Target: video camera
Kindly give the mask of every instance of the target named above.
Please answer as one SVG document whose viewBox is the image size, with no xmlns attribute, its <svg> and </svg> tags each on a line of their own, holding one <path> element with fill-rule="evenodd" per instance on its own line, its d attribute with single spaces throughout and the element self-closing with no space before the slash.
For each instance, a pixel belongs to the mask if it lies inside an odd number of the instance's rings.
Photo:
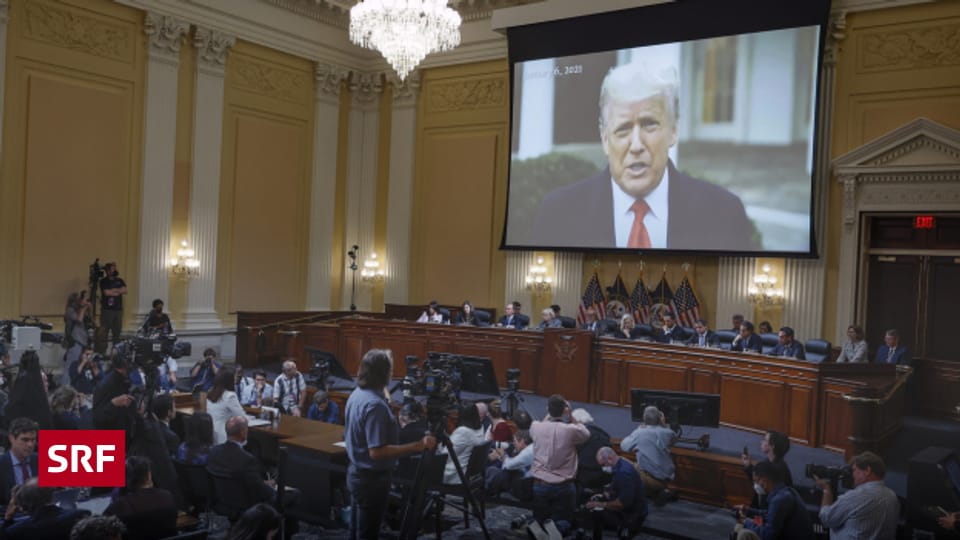
<svg viewBox="0 0 960 540">
<path fill-rule="evenodd" d="M 849 489 L 853 487 L 853 479 L 851 466 L 847 465 L 840 467 L 812 464 L 807 464 L 805 468 L 805 477 L 812 480 L 816 478 L 825 479 L 829 481 L 831 487 L 831 491 L 836 494 L 841 486 L 845 489 Z"/>
<path fill-rule="evenodd" d="M 419 360 L 416 356 L 410 355 L 405 358 L 407 374 L 399 385 L 402 391 L 405 403 L 414 400 L 414 396 L 427 396 L 426 406 L 428 421 L 431 425 L 442 424 L 441 420 L 445 419 L 450 410 L 459 407 L 462 381 L 462 360 L 459 356 L 443 353 L 435 355 L 433 353 L 419 366 Z"/>
<path fill-rule="evenodd" d="M 106 272 L 103 266 L 99 262 L 99 258 L 96 258 L 94 262 L 89 265 L 89 270 L 88 279 L 90 288 L 95 289 L 101 279 L 106 277 Z"/>
<path fill-rule="evenodd" d="M 507 390 L 510 392 L 519 392 L 520 374 L 521 373 L 519 368 L 508 368 L 506 371 L 506 378 Z"/>
<path fill-rule="evenodd" d="M 179 341 L 176 334 L 161 334 L 148 336 L 140 335 L 127 341 L 120 349 L 120 354 L 140 367 L 155 367 L 161 365 L 167 356 L 176 359 L 190 355 L 192 351 L 192 343 Z"/>
</svg>

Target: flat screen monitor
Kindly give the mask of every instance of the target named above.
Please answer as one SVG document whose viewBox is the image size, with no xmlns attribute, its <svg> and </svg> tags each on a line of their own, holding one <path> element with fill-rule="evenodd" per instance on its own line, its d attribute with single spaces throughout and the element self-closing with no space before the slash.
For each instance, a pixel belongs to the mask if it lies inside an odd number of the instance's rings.
<svg viewBox="0 0 960 540">
<path fill-rule="evenodd" d="M 687 0 L 507 29 L 511 72 L 511 147 L 504 248 L 530 250 L 664 252 L 800 256 L 815 256 L 813 221 L 815 141 L 820 58 L 829 0 L 774 2 L 767 0 Z"/>
<path fill-rule="evenodd" d="M 461 390 L 468 392 L 490 396 L 500 396 L 500 389 L 496 377 L 494 367 L 490 358 L 484 357 L 460 355 L 445 353 L 429 352 L 427 357 L 434 358 L 444 355 L 461 360 Z"/>
<path fill-rule="evenodd" d="M 705 427 L 719 427 L 720 415 L 720 396 L 715 394 L 639 389 L 631 389 L 631 416 L 633 422 L 643 422 L 643 411 L 648 406 L 656 406 L 666 417 L 667 423 L 673 426 L 679 425 Z"/>
</svg>

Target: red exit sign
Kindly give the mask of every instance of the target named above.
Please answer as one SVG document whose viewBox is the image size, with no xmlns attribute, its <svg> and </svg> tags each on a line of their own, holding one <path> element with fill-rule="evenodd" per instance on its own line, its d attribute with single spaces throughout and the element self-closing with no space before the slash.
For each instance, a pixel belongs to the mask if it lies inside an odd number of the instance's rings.
<svg viewBox="0 0 960 540">
<path fill-rule="evenodd" d="M 917 229 L 931 229 L 935 228 L 935 220 L 934 216 L 928 215 L 919 215 L 915 217 L 914 228 Z"/>
</svg>

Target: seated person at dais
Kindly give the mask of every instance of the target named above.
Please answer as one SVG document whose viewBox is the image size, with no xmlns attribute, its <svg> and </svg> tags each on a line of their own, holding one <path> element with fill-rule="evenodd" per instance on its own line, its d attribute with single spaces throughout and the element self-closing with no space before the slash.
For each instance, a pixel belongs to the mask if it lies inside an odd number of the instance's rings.
<svg viewBox="0 0 960 540">
<path fill-rule="evenodd" d="M 876 356 L 876 363 L 881 364 L 887 364 L 910 365 L 911 361 L 911 357 L 907 348 L 899 344 L 899 332 L 895 329 L 891 329 L 886 331 L 884 339 L 884 344 L 878 348 Z"/>
<path fill-rule="evenodd" d="M 731 351 L 740 352 L 751 352 L 760 353 L 762 349 L 762 342 L 760 336 L 754 333 L 754 326 L 752 322 L 748 321 L 743 321 L 740 328 L 739 333 L 734 339 L 731 345 Z"/>
<path fill-rule="evenodd" d="M 842 347 L 839 355 L 836 361 L 839 363 L 865 363 L 869 361 L 868 354 L 868 347 L 864 337 L 864 332 L 861 326 L 855 325 L 850 325 L 847 330 L 847 340 Z"/>
<path fill-rule="evenodd" d="M 473 306 L 470 301 L 464 301 L 461 306 L 461 308 L 457 314 L 455 320 L 455 324 L 459 325 L 476 326 L 480 325 L 481 322 L 476 314 Z"/>
<path fill-rule="evenodd" d="M 793 358 L 801 360 L 806 359 L 803 345 L 794 339 L 794 331 L 791 327 L 785 326 L 780 328 L 779 335 L 779 343 L 770 351 L 769 355 L 773 356 Z"/>
<path fill-rule="evenodd" d="M 720 342 L 719 337 L 710 329 L 705 319 L 698 319 L 694 324 L 694 333 L 686 342 L 687 345 L 698 347 L 720 347 Z"/>
<path fill-rule="evenodd" d="M 328 393 L 323 390 L 318 390 L 313 397 L 313 403 L 308 410 L 307 417 L 312 420 L 318 420 L 325 423 L 336 424 L 340 424 L 340 412 L 339 407 L 336 403 L 329 399 Z"/>
<path fill-rule="evenodd" d="M 536 329 L 541 331 L 547 328 L 562 328 L 562 323 L 560 319 L 556 317 L 555 312 L 550 308 L 546 308 L 542 310 L 542 320 Z"/>
<path fill-rule="evenodd" d="M 515 301 L 505 305 L 505 313 L 498 321 L 497 326 L 509 328 L 525 329 L 528 322 L 528 320 L 525 316 L 521 316 L 521 305 L 519 301 Z"/>
<path fill-rule="evenodd" d="M 636 326 L 635 320 L 631 314 L 626 313 L 621 316 L 619 327 L 614 336 L 621 339 L 630 339 L 632 340 L 640 338 L 640 331 Z"/>
<path fill-rule="evenodd" d="M 660 331 L 656 337 L 656 341 L 664 343 L 670 343 L 676 341 L 685 341 L 685 334 L 683 329 L 676 324 L 676 318 L 674 312 L 666 311 L 662 315 L 663 324 Z"/>
<path fill-rule="evenodd" d="M 439 309 L 439 304 L 435 301 L 431 301 L 426 307 L 416 322 L 421 323 L 443 323 L 443 316 Z"/>
<path fill-rule="evenodd" d="M 596 334 L 600 332 L 602 326 L 599 321 L 595 307 L 588 307 L 584 319 L 584 323 L 580 325 L 580 329 L 589 330 Z"/>
<path fill-rule="evenodd" d="M 759 334 L 769 334 L 773 333 L 773 327 L 769 321 L 764 320 L 760 322 L 757 328 Z"/>
</svg>

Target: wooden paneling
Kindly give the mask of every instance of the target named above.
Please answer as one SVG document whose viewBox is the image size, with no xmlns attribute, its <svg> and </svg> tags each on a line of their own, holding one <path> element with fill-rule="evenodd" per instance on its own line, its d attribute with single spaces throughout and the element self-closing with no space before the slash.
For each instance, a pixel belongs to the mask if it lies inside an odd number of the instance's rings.
<svg viewBox="0 0 960 540">
<path fill-rule="evenodd" d="M 624 377 L 624 363 L 618 360 L 604 359 L 600 361 L 601 370 L 600 377 L 600 386 L 598 400 L 602 403 L 619 406 L 624 404 L 625 398 L 621 394 Z"/>
<path fill-rule="evenodd" d="M 641 362 L 630 362 L 627 366 L 627 390 L 634 388 L 685 391 L 688 386 L 687 368 L 683 366 L 675 366 L 663 365 L 654 361 L 645 361 Z M 626 392 L 623 396 L 628 397 L 630 392 Z"/>
<path fill-rule="evenodd" d="M 692 379 L 691 389 L 693 392 L 714 394 L 719 393 L 719 384 L 720 378 L 715 371 L 699 369 L 694 368 L 689 371 Z"/>
<path fill-rule="evenodd" d="M 788 401 L 789 405 L 787 410 L 788 414 L 787 420 L 788 426 L 787 434 L 794 439 L 807 445 L 814 439 L 816 411 L 814 409 L 815 403 L 815 392 L 809 387 L 795 385 L 789 387 Z"/>
<path fill-rule="evenodd" d="M 743 428 L 756 428 L 760 426 L 768 426 L 760 429 L 772 429 L 785 432 L 785 414 L 782 406 L 787 388 L 783 383 L 752 377 L 724 374 L 721 381 L 721 421 Z"/>
<path fill-rule="evenodd" d="M 911 390 L 917 408 L 924 413 L 947 418 L 960 418 L 960 413 L 957 409 L 960 404 L 960 363 L 953 361 L 949 361 L 922 359 L 914 359 L 916 370 Z"/>
<path fill-rule="evenodd" d="M 0 248 L 5 263 L 0 275 L 0 319 L 13 318 L 25 314 L 54 317 L 51 322 L 60 323 L 67 295 L 87 286 L 87 266 L 98 256 L 102 262 L 116 261 L 127 283 L 138 274 L 143 140 L 143 100 L 146 58 L 142 11 L 104 0 L 67 0 L 55 1 L 9 2 L 9 17 L 5 40 L 5 73 L 2 163 L 0 174 Z M 127 315 L 132 317 L 137 302 L 134 285 L 127 297 Z"/>
</svg>

